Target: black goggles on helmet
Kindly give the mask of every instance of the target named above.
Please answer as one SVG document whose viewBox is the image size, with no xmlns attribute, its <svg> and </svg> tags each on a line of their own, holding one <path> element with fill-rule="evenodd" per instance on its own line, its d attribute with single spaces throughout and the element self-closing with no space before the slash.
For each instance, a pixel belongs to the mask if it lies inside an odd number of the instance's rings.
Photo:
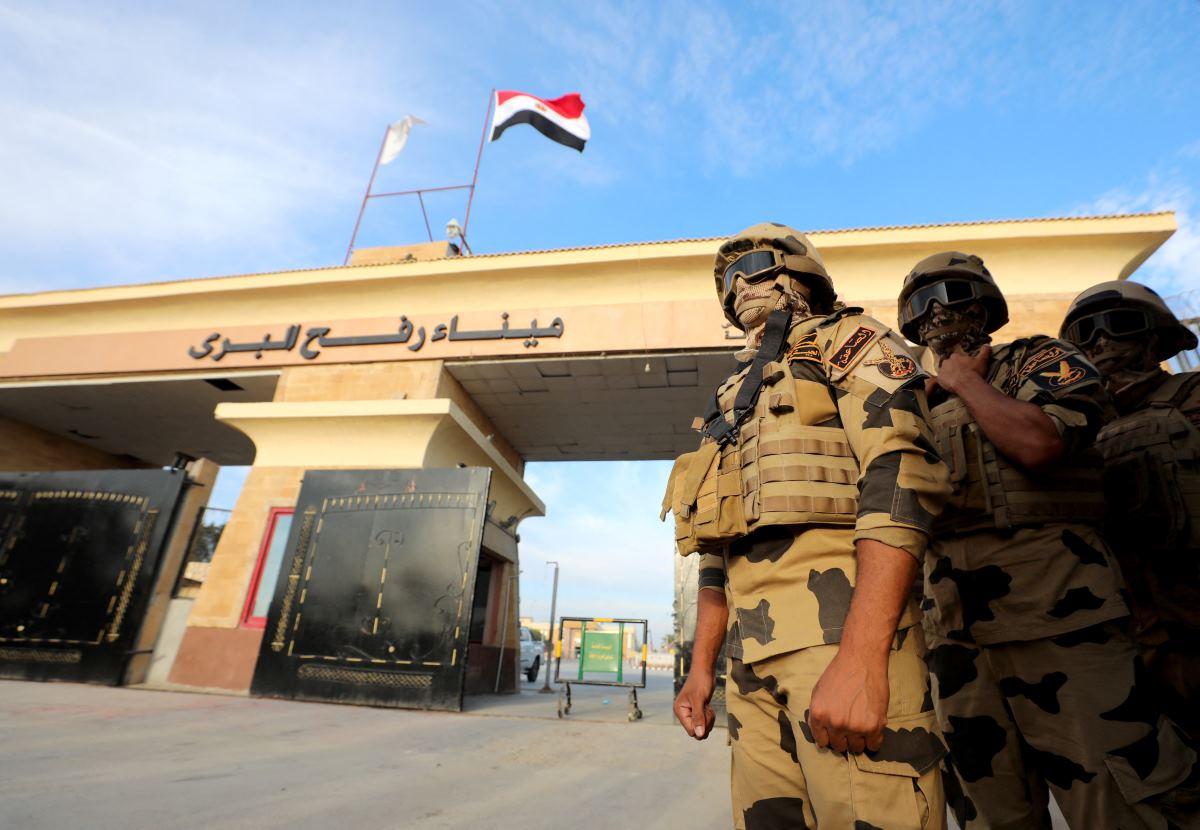
<svg viewBox="0 0 1200 830">
<path fill-rule="evenodd" d="M 733 291 L 737 278 L 741 278 L 748 283 L 755 283 L 774 275 L 776 271 L 784 266 L 786 254 L 775 249 L 757 249 L 742 255 L 728 265 L 723 273 L 723 297 L 727 299 Z"/>
<path fill-rule="evenodd" d="M 1116 308 L 1096 312 L 1076 319 L 1064 328 L 1064 334 L 1067 340 L 1079 346 L 1087 345 L 1095 339 L 1101 331 L 1113 338 L 1120 339 L 1131 337 L 1151 331 L 1154 327 L 1154 322 L 1148 313 L 1140 309 Z"/>
<path fill-rule="evenodd" d="M 911 320 L 918 320 L 928 312 L 932 303 L 936 301 L 946 307 L 951 307 L 978 299 L 981 295 L 978 285 L 972 281 L 959 279 L 945 279 L 919 288 L 910 295 L 906 303 L 907 317 Z"/>
</svg>

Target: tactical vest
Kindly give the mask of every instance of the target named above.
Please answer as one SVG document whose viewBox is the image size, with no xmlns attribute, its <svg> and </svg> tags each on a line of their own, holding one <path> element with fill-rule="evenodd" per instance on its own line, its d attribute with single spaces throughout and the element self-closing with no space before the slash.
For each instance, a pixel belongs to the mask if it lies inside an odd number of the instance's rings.
<svg viewBox="0 0 1200 830">
<path fill-rule="evenodd" d="M 938 449 L 949 470 L 953 491 L 935 525 L 935 533 L 962 532 L 991 528 L 1002 530 L 1042 525 L 1052 522 L 1099 524 L 1104 515 L 1104 498 L 1101 487 L 1101 458 L 1091 449 L 1056 463 L 1051 471 L 1034 474 L 1015 466 L 986 437 L 961 397 L 953 396 L 932 408 L 930 420 Z"/>
<path fill-rule="evenodd" d="M 1138 550 L 1155 549 L 1200 549 L 1200 431 L 1179 408 L 1200 381 L 1200 372 L 1171 375 L 1150 397 L 1142 409 L 1112 422 L 1102 429 L 1097 439 L 1097 448 L 1105 459 L 1104 488 L 1110 510 L 1109 530 L 1118 543 L 1137 544 Z"/>
<path fill-rule="evenodd" d="M 828 421 L 840 424 L 834 393 L 826 384 L 821 396 L 814 395 L 811 381 L 801 395 L 781 347 L 770 354 L 761 349 L 752 363 L 742 368 L 718 388 L 709 418 L 703 419 L 708 433 L 699 449 L 677 459 L 669 481 L 663 512 L 674 511 L 678 551 L 685 555 L 705 546 L 723 544 L 767 525 L 855 525 L 857 509 L 859 466 L 842 426 L 817 426 Z M 791 330 L 791 340 L 814 331 L 829 318 L 818 317 L 804 320 Z M 738 411 L 739 394 L 744 402 L 749 391 L 755 391 L 749 409 Z"/>
</svg>

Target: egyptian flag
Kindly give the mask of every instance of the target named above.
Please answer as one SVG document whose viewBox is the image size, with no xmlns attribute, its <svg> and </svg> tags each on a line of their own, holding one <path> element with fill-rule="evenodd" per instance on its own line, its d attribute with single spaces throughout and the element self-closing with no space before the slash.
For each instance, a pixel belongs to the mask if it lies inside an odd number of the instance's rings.
<svg viewBox="0 0 1200 830">
<path fill-rule="evenodd" d="M 583 113 L 585 105 L 578 93 L 571 93 L 552 100 L 546 100 L 524 93 L 513 91 L 497 91 L 492 126 L 491 141 L 496 141 L 510 127 L 517 124 L 529 124 L 550 139 L 581 152 L 590 136 L 590 127 Z"/>
</svg>

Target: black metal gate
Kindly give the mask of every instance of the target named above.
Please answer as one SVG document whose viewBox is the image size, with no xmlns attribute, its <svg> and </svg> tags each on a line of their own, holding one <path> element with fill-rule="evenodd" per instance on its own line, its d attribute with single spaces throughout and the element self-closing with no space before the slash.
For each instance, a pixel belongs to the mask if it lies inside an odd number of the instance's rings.
<svg viewBox="0 0 1200 830">
<path fill-rule="evenodd" d="M 80 472 L 0 473 L 0 677 L 33 680 L 62 680 L 120 685 L 153 587 L 160 557 L 187 476 L 179 469 Z"/>
<path fill-rule="evenodd" d="M 474 586 L 478 564 L 490 477 L 488 468 L 420 470 L 310 471 L 305 475 L 268 618 L 251 690 L 253 695 L 411 708 L 461 710 Z"/>
</svg>

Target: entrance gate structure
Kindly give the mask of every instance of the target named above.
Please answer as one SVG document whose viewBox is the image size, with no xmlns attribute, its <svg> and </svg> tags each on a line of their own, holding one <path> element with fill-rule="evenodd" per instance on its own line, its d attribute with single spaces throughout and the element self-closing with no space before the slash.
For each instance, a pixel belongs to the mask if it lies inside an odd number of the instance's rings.
<svg viewBox="0 0 1200 830">
<path fill-rule="evenodd" d="M 179 469 L 78 472 L 0 473 L 0 678 L 71 681 L 116 685 L 122 683 L 158 571 L 163 549 L 184 491 L 185 473 Z"/>
<path fill-rule="evenodd" d="M 517 643 L 517 528 L 546 509 L 526 478 L 527 462 L 670 459 L 696 447 L 690 421 L 733 368 L 733 354 L 745 341 L 714 302 L 711 267 L 720 239 L 690 239 L 457 257 L 444 245 L 358 250 L 346 266 L 0 296 L 0 470 L 156 468 L 186 456 L 208 465 L 251 466 L 223 534 L 191 596 L 150 605 L 140 633 L 147 640 L 160 605 L 168 606 L 152 654 L 133 658 L 127 676 L 143 661 L 155 665 L 160 682 L 202 688 L 397 705 L 424 700 L 454 706 L 462 660 L 462 630 L 467 629 L 466 690 L 495 688 Z M 479 573 L 460 589 L 472 600 L 448 646 L 444 629 L 387 644 L 412 657 L 378 652 L 368 573 L 378 558 L 411 553 L 418 532 L 389 522 L 420 509 L 328 509 L 306 497 L 293 523 L 297 540 L 309 505 L 319 512 L 310 528 L 314 572 L 329 560 L 325 541 L 336 526 L 360 547 L 345 560 L 362 571 L 357 582 L 299 586 L 291 601 L 296 613 L 281 614 L 291 564 L 286 557 L 274 625 L 286 615 L 283 644 L 247 609 L 251 586 L 275 587 L 273 517 L 295 505 L 304 479 L 315 470 L 454 470 L 490 467 L 484 521 Z M 922 257 L 949 249 L 982 256 L 1003 287 L 1014 314 L 1000 336 L 1011 339 L 1057 329 L 1071 297 L 1095 282 L 1130 277 L 1176 229 L 1174 216 L 1166 213 L 839 230 L 811 233 L 847 301 L 890 325 L 903 275 Z M 4 632 L 8 639 L 54 622 L 56 612 L 26 599 Z M 330 499 L 401 494 L 365 480 L 326 493 Z M 395 568 L 390 565 L 379 626 L 408 607 L 389 594 Z M 414 598 L 419 627 L 436 620 L 438 594 Z M 51 669 L 20 659 L 17 674 Z M 99 623 L 83 636 L 50 634 L 59 639 L 95 639 Z M 354 621 L 335 624 L 334 602 Z M 446 492 L 416 480 L 414 493 Z M 438 546 L 458 568 L 459 550 Z M 127 610 L 118 630 L 119 637 L 134 618 Z M 455 546 L 470 536 L 455 529 Z"/>
<path fill-rule="evenodd" d="M 409 708 L 461 710 L 468 658 L 468 637 L 484 527 L 491 470 L 485 468 L 407 470 L 308 471 L 303 482 L 253 678 L 252 695 Z"/>
</svg>

